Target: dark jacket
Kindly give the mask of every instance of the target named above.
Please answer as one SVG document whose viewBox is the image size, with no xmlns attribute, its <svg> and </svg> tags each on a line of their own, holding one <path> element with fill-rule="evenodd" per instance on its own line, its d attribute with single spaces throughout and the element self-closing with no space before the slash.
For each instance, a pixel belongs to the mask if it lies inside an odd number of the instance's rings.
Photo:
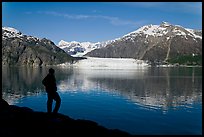
<svg viewBox="0 0 204 137">
<path fill-rule="evenodd" d="M 48 93 L 52 93 L 57 91 L 56 80 L 55 81 L 55 76 L 51 74 L 49 74 L 42 80 L 42 84 L 45 86 L 47 94 Z"/>
</svg>

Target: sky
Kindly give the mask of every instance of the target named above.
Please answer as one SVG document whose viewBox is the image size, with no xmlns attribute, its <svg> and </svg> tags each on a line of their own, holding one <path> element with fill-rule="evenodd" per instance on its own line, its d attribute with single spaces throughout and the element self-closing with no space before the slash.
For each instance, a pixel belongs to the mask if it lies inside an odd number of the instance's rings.
<svg viewBox="0 0 204 137">
<path fill-rule="evenodd" d="M 24 34 L 34 36 L 40 38 L 46 38 L 52 40 L 56 45 L 60 40 L 69 41 L 87 42 L 85 41 L 93 42 L 99 42 L 116 39 L 136 30 L 145 25 L 153 24 L 154 25 L 159 25 L 163 21 L 171 23 L 169 24 L 180 25 L 187 28 L 202 30 L 202 2 L 2 2 L 2 27 L 12 27 L 20 31 Z"/>
</svg>

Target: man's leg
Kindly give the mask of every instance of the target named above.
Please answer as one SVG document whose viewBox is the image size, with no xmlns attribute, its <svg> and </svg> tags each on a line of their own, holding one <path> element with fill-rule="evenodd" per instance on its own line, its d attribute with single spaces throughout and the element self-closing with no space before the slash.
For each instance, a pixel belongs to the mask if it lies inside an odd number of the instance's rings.
<svg viewBox="0 0 204 137">
<path fill-rule="evenodd" d="M 52 112 L 52 108 L 53 98 L 50 94 L 48 94 L 47 107 L 47 112 L 50 113 Z"/>
<path fill-rule="evenodd" d="M 58 113 L 58 111 L 60 107 L 61 103 L 61 99 L 58 93 L 56 91 L 54 98 L 54 99 L 56 102 L 55 109 L 54 107 L 53 113 Z"/>
</svg>

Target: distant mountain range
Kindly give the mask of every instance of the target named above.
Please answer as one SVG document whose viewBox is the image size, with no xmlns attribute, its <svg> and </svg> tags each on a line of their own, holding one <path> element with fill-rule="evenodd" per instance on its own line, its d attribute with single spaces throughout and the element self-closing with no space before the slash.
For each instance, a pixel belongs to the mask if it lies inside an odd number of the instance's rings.
<svg viewBox="0 0 204 137">
<path fill-rule="evenodd" d="M 51 41 L 45 38 L 41 39 L 35 37 L 22 34 L 21 32 L 13 28 L 7 27 L 2 27 L 2 65 L 30 65 L 37 66 L 54 65 L 67 62 L 72 62 L 73 58 L 64 51 L 58 47 Z"/>
<path fill-rule="evenodd" d="M 163 22 L 159 25 L 147 25 L 142 27 L 137 30 L 123 36 L 119 38 L 105 42 L 89 43 L 91 42 L 82 42 L 82 43 L 74 41 L 75 42 L 70 42 L 60 41 L 58 45 L 61 48 L 69 54 L 73 56 L 86 56 L 106 58 L 133 58 L 137 59 L 146 60 L 152 63 L 156 63 L 167 62 L 176 58 L 184 56 L 191 56 L 193 57 L 198 55 L 202 55 L 202 30 L 196 30 L 185 28 L 181 26 L 177 25 L 173 25 L 167 22 Z"/>
<path fill-rule="evenodd" d="M 181 26 L 177 25 L 173 25 L 163 21 L 160 25 L 147 25 L 142 27 L 137 30 L 123 36 L 119 38 L 102 42 L 90 43 L 92 42 L 82 42 L 82 43 L 74 41 L 68 42 L 61 40 L 57 46 L 50 40 L 45 38 L 41 39 L 23 34 L 19 31 L 13 28 L 7 27 L 2 27 L 2 65 L 34 65 L 36 66 L 53 65 L 59 64 L 67 62 L 73 63 L 76 56 L 85 56 L 107 58 L 131 58 L 143 60 L 151 63 L 149 64 L 174 63 L 184 63 L 197 65 L 202 65 L 202 30 L 196 30 L 185 28 Z"/>
<path fill-rule="evenodd" d="M 64 50 L 67 53 L 72 56 L 76 56 L 79 57 L 83 56 L 89 52 L 93 51 L 92 50 L 101 48 L 106 46 L 106 45 L 111 43 L 113 41 L 109 40 L 111 41 L 99 42 L 94 43 L 88 42 L 79 42 L 75 41 L 67 42 L 63 40 L 61 40 L 58 44 L 57 46 Z"/>
</svg>

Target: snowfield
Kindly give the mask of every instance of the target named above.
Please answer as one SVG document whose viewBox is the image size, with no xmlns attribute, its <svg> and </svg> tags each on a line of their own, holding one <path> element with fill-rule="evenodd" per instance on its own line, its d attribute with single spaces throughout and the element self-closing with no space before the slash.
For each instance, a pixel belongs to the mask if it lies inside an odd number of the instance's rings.
<svg viewBox="0 0 204 137">
<path fill-rule="evenodd" d="M 101 58 L 91 57 L 87 57 L 87 59 L 81 60 L 72 65 L 74 66 L 73 67 L 85 69 L 132 69 L 141 68 L 149 66 L 146 62 L 142 60 L 138 60 L 130 58 Z M 66 64 L 60 64 L 60 66 L 65 67 L 69 65 L 65 63 Z"/>
</svg>

